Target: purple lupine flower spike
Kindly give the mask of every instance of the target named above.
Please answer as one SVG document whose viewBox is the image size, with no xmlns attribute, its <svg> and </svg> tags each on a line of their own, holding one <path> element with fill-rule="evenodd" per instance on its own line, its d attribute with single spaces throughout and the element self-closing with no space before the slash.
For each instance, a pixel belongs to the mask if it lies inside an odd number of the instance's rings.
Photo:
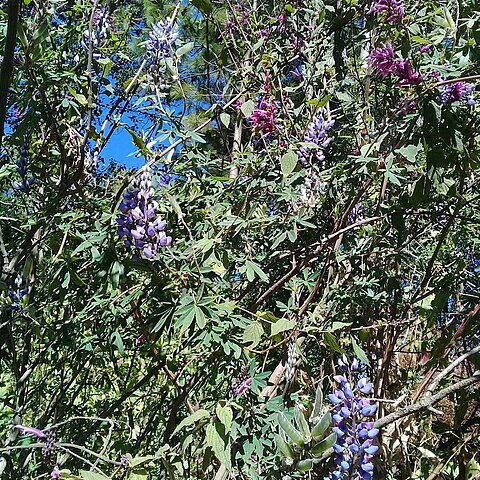
<svg viewBox="0 0 480 480">
<path fill-rule="evenodd" d="M 171 55 L 172 49 L 178 37 L 178 29 L 172 19 L 169 19 L 160 21 L 153 25 L 146 44 L 147 48 L 147 55 L 154 60 L 157 60 L 163 57 L 170 57 Z"/>
<path fill-rule="evenodd" d="M 332 418 L 335 424 L 332 430 L 337 434 L 337 442 L 333 445 L 334 459 L 336 466 L 325 479 L 343 479 L 370 480 L 373 476 L 373 468 L 372 457 L 378 450 L 378 446 L 374 444 L 376 438 L 379 432 L 374 426 L 374 422 L 370 420 L 376 414 L 376 406 L 371 404 L 371 399 L 364 397 L 372 391 L 373 386 L 360 372 L 360 362 L 356 359 L 350 364 L 344 355 L 337 364 L 342 373 L 333 377 L 338 386 L 328 397 L 334 408 Z"/>
<path fill-rule="evenodd" d="M 140 175 L 134 185 L 129 188 L 123 195 L 123 199 L 119 206 L 120 213 L 116 221 L 119 227 L 117 232 L 120 237 L 124 239 L 125 246 L 135 246 L 135 258 L 139 258 L 143 255 L 146 259 L 153 259 L 157 254 L 159 247 L 164 247 L 172 245 L 172 238 L 166 235 L 165 230 L 166 222 L 157 215 L 158 206 L 157 202 L 153 200 L 154 190 L 152 187 L 151 172 L 146 168 Z"/>
<path fill-rule="evenodd" d="M 448 105 L 454 102 L 462 100 L 464 97 L 469 105 L 475 105 L 476 102 L 474 96 L 475 85 L 474 84 L 462 81 L 457 82 L 443 86 L 440 94 L 438 98 L 439 102 L 444 105 Z"/>
<path fill-rule="evenodd" d="M 28 158 L 29 154 L 28 149 L 28 145 L 24 144 L 20 151 L 20 157 L 16 163 L 17 167 L 17 171 L 20 175 L 21 179 L 21 182 L 15 181 L 13 183 L 13 188 L 26 194 L 29 193 L 32 186 L 35 181 L 35 177 L 28 175 Z"/>
<path fill-rule="evenodd" d="M 301 146 L 299 150 L 300 157 L 304 163 L 313 162 L 311 161 L 323 162 L 325 159 L 325 151 L 333 139 L 328 134 L 329 130 L 333 127 L 334 121 L 325 109 L 321 108 L 308 126 L 303 141 L 306 143 L 311 143 L 316 145 L 316 147 Z"/>
</svg>

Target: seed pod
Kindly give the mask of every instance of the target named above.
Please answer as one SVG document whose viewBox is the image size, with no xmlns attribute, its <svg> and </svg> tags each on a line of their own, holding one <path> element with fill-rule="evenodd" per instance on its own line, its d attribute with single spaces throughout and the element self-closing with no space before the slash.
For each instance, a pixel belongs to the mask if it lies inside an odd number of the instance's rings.
<svg viewBox="0 0 480 480">
<path fill-rule="evenodd" d="M 329 426 L 331 422 L 331 416 L 329 412 L 326 412 L 314 427 L 313 426 L 312 433 L 312 438 L 316 441 L 321 440 L 325 431 L 326 431 Z"/>
<path fill-rule="evenodd" d="M 320 384 L 317 388 L 316 393 L 314 407 L 310 420 L 312 422 L 314 422 L 318 421 L 320 415 L 322 410 L 323 404 L 323 393 L 321 389 L 321 385 Z"/>
<path fill-rule="evenodd" d="M 286 434 L 299 449 L 303 449 L 305 441 L 303 437 L 299 431 L 286 419 L 284 415 L 280 414 L 278 417 L 279 424 Z"/>
<path fill-rule="evenodd" d="M 312 454 L 317 456 L 332 447 L 335 442 L 337 438 L 337 433 L 333 432 L 321 442 L 313 447 L 311 450 Z"/>
<path fill-rule="evenodd" d="M 284 456 L 291 460 L 290 464 L 293 463 L 293 459 L 295 458 L 295 454 L 292 447 L 279 435 L 275 433 L 275 442 L 278 448 Z M 289 463 L 288 461 L 287 459 L 287 463 Z"/>
<path fill-rule="evenodd" d="M 303 407 L 299 406 L 301 405 L 296 405 L 294 414 L 296 423 L 301 432 L 302 432 L 305 442 L 308 443 L 311 441 L 311 435 L 309 426 L 305 418 Z"/>
<path fill-rule="evenodd" d="M 299 461 L 296 466 L 298 470 L 302 472 L 309 471 L 313 469 L 313 460 L 311 459 L 305 459 L 300 461 Z"/>
</svg>

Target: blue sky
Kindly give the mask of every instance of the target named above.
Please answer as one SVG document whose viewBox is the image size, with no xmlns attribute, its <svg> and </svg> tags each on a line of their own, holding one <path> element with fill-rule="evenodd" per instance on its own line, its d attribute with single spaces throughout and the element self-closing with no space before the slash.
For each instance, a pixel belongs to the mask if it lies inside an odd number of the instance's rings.
<svg viewBox="0 0 480 480">
<path fill-rule="evenodd" d="M 145 157 L 135 157 L 136 148 L 132 141 L 132 137 L 124 127 L 121 127 L 116 130 L 103 150 L 102 155 L 108 165 L 112 159 L 118 163 L 126 166 L 129 168 L 141 168 L 145 163 Z"/>
</svg>

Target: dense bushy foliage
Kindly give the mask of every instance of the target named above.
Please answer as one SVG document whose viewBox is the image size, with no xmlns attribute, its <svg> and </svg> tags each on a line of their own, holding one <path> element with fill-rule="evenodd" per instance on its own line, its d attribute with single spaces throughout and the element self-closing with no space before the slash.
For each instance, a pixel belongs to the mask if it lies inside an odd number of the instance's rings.
<svg viewBox="0 0 480 480">
<path fill-rule="evenodd" d="M 103 2 L 96 0 L 10 0 L 1 4 L 0 151 L 0 478 L 139 479 L 459 479 L 479 477 L 480 292 L 479 108 L 475 100 L 480 71 L 480 17 L 474 1 L 414 2 L 410 0 L 296 0 L 280 2 L 194 0 L 175 4 L 158 0 Z M 127 132 L 144 167 L 129 170 L 105 153 L 110 144 L 121 150 L 116 134 Z"/>
</svg>

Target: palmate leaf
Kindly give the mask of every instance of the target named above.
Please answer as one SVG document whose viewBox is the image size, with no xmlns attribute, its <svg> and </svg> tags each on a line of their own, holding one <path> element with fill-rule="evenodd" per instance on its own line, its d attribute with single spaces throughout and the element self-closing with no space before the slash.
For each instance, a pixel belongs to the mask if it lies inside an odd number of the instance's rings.
<svg viewBox="0 0 480 480">
<path fill-rule="evenodd" d="M 248 348 L 254 348 L 260 343 L 262 335 L 264 334 L 264 330 L 262 325 L 257 321 L 252 323 L 246 327 L 243 333 L 242 341 L 250 347 Z"/>
</svg>

